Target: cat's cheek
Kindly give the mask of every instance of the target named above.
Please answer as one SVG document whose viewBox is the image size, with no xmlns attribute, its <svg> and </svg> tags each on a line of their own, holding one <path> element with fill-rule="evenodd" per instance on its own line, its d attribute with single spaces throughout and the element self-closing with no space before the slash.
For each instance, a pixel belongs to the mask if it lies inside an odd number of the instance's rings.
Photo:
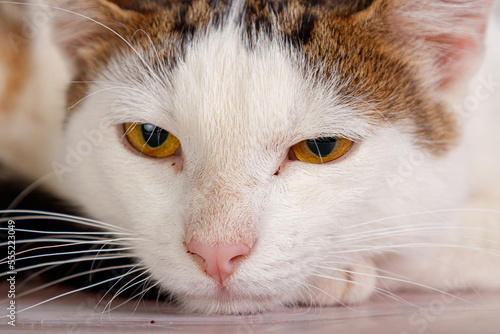
<svg viewBox="0 0 500 334">
<path fill-rule="evenodd" d="M 92 216 L 107 222 L 136 231 L 142 235 L 154 234 L 159 226 L 164 226 L 172 217 L 167 220 L 164 215 L 177 211 L 167 208 L 179 208 L 179 197 L 175 194 L 182 194 L 182 181 L 178 176 L 176 165 L 181 165 L 181 157 L 174 157 L 170 160 L 146 158 L 132 152 L 126 148 L 116 131 L 115 126 L 103 126 L 88 121 L 94 119 L 99 119 L 99 109 L 93 109 L 91 102 L 70 118 L 66 131 L 67 146 L 63 151 L 61 161 L 71 168 L 62 176 L 60 186 L 67 192 Z M 90 139 L 84 134 L 95 133 L 96 143 L 92 146 Z M 86 152 L 78 148 L 89 147 Z M 80 151 L 86 154 L 77 155 Z M 67 162 L 74 162 L 70 166 Z"/>
</svg>

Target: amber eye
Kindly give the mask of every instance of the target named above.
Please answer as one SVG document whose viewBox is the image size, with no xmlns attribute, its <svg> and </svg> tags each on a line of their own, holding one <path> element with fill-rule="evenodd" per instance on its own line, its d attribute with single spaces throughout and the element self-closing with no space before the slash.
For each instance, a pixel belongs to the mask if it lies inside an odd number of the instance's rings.
<svg viewBox="0 0 500 334">
<path fill-rule="evenodd" d="M 180 143 L 178 139 L 167 131 L 152 124 L 125 123 L 124 128 L 127 139 L 134 148 L 141 153 L 156 158 L 161 158 L 174 155 L 178 150 L 180 146 Z"/>
<path fill-rule="evenodd" d="M 353 144 L 352 141 L 344 138 L 336 137 L 324 137 L 322 138 L 310 139 L 300 142 L 292 147 L 293 152 L 298 160 L 303 162 L 319 164 L 322 163 L 326 163 L 338 159 L 348 152 Z"/>
</svg>

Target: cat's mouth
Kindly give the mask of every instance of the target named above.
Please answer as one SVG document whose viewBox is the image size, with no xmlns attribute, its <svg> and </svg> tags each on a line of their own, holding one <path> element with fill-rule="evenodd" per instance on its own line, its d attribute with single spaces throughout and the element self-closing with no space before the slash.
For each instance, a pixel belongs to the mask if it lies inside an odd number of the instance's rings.
<svg viewBox="0 0 500 334">
<path fill-rule="evenodd" d="M 282 293 L 271 288 L 271 284 L 260 284 L 254 281 L 249 281 L 241 277 L 236 273 L 228 278 L 223 284 L 218 283 L 211 277 L 205 277 L 208 278 L 193 285 L 187 284 L 181 290 L 177 290 L 177 293 L 173 292 L 178 305 L 182 307 L 185 311 L 199 313 L 226 314 L 250 314 L 268 311 L 280 306 L 289 304 L 294 297 L 287 293 Z M 166 288 L 166 290 L 172 292 L 172 290 Z"/>
</svg>

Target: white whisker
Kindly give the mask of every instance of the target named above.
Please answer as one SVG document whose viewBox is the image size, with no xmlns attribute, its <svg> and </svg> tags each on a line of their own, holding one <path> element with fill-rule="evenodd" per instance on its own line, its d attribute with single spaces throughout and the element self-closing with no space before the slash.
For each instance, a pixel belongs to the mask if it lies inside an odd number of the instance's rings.
<svg viewBox="0 0 500 334">
<path fill-rule="evenodd" d="M 35 248 L 23 251 L 18 254 L 35 250 L 40 250 L 48 248 L 54 248 L 73 245 L 82 245 L 84 244 L 97 245 L 109 243 L 120 243 L 124 241 L 141 240 L 145 240 L 138 238 L 120 238 L 112 239 L 92 237 L 80 236 L 76 239 L 50 238 L 27 239 L 16 241 L 16 244 L 23 244 L 46 243 L 65 243 L 68 245 L 52 245 Z M 7 242 L 0 244 L 1 247 L 7 245 Z M 83 241 L 80 239 L 89 239 L 93 241 Z M 7 258 L 3 258 L 2 261 L 6 259 Z"/>
<path fill-rule="evenodd" d="M 393 293 L 377 286 L 353 280 L 337 277 L 329 276 L 322 272 L 314 271 L 313 275 L 317 277 L 328 279 L 349 284 L 357 285 L 371 289 L 378 293 L 408 304 L 413 306 L 417 306 L 416 305 Z M 325 269 L 343 272 L 341 273 L 357 274 L 365 276 L 374 277 L 380 277 L 377 275 L 371 275 L 353 271 L 331 267 L 324 267 L 317 265 L 316 268 Z"/>
<path fill-rule="evenodd" d="M 60 261 L 52 261 L 33 265 L 21 268 L 16 269 L 16 272 L 22 272 L 33 269 L 41 268 L 49 266 L 55 266 L 72 263 L 77 263 L 90 261 L 94 261 L 95 257 L 80 257 L 78 258 Z M 117 254 L 119 255 L 111 255 L 113 256 L 104 255 L 99 257 L 99 260 L 105 260 L 118 259 L 129 258 L 131 255 L 123 255 Z M 10 272 L 4 272 L 0 273 L 0 277 L 6 276 Z"/>
<path fill-rule="evenodd" d="M 156 283 L 152 285 L 147 288 L 143 288 L 141 292 L 140 293 L 133 296 L 134 300 L 135 299 L 139 296 L 140 296 L 137 301 L 136 303 L 136 307 L 134 309 L 133 314 L 135 314 L 140 303 L 144 298 L 149 291 L 159 285 L 159 282 Z M 148 281 L 150 281 L 152 277 L 152 275 L 150 275 L 150 276 L 146 278 L 143 284 L 144 287 L 146 287 L 148 283 Z"/>
<path fill-rule="evenodd" d="M 0 214 L 31 214 L 36 216 L 24 216 L 9 218 L 2 218 L 0 222 L 3 222 L 14 219 L 18 220 L 25 219 L 42 219 L 47 216 L 51 217 L 46 219 L 60 218 L 64 221 L 74 222 L 74 223 L 92 227 L 105 228 L 118 231 L 118 230 L 133 233 L 133 232 L 122 227 L 87 218 L 81 217 L 65 214 L 52 212 L 48 212 L 36 210 L 14 210 L 11 209 L 7 210 L 0 210 Z"/>
<path fill-rule="evenodd" d="M 292 279 L 292 281 L 293 281 L 300 284 L 301 286 L 306 287 L 312 290 L 317 290 L 331 298 L 333 300 L 340 305 L 341 305 L 351 310 L 355 310 L 349 306 L 342 302 L 337 298 L 333 296 L 327 292 L 322 289 L 311 284 Z M 316 294 L 312 293 L 314 297 L 314 295 Z"/>
<path fill-rule="evenodd" d="M 329 270 L 338 271 L 346 273 L 360 275 L 370 277 L 395 281 L 404 283 L 412 285 L 442 294 L 452 297 L 457 298 L 457 299 L 475 306 L 478 306 L 472 302 L 451 294 L 443 290 L 439 289 L 423 284 L 414 281 L 393 277 L 374 274 L 365 273 L 361 272 L 357 272 L 345 269 L 340 269 L 333 267 L 323 267 L 318 265 L 316 267 Z M 362 284 L 359 282 L 349 281 L 347 282 L 351 283 Z M 325 278 L 329 278 L 327 275 Z M 333 278 L 336 279 L 338 278 Z"/>
<path fill-rule="evenodd" d="M 140 265 L 143 263 L 141 262 L 134 265 L 128 270 L 126 274 L 128 275 L 133 274 L 139 271 L 141 271 L 141 273 L 137 276 L 132 279 L 133 280 L 135 280 L 137 277 L 142 275 L 145 270 L 145 269 L 140 267 Z M 101 298 L 97 304 L 96 305 L 94 309 L 99 305 L 110 292 L 111 290 L 115 288 L 115 287 L 121 280 L 121 279 L 117 281 L 106 291 L 106 292 Z M 104 310 L 105 310 L 107 306 L 105 306 Z M 120 288 L 118 291 L 119 291 L 122 289 Z M 125 277 L 127 276 L 123 276 L 122 278 Z"/>
<path fill-rule="evenodd" d="M 162 62 L 160 58 L 158 50 L 156 46 L 153 42 L 150 35 L 144 30 L 142 29 L 138 29 L 132 34 L 131 39 L 132 41 L 135 37 L 135 35 L 139 32 L 143 33 L 148 39 L 150 47 L 152 48 L 155 54 L 158 64 L 161 64 Z"/>
<path fill-rule="evenodd" d="M 52 297 L 41 302 L 20 310 L 17 312 L 19 313 L 23 312 L 63 297 L 69 295 L 86 290 L 90 289 L 97 286 L 110 282 L 114 280 L 119 279 L 125 275 L 121 275 L 107 279 L 103 281 L 96 283 L 80 288 Z M 40 290 L 50 286 L 52 286 L 62 282 L 62 281 L 71 279 L 80 276 L 85 275 L 91 273 L 90 272 L 81 273 L 69 276 L 64 278 L 42 286 L 32 290 L 23 293 L 18 297 L 21 297 Z M 129 268 L 129 265 L 124 265 L 120 266 L 116 266 L 107 268 L 100 268 L 103 270 L 94 270 L 94 272 L 101 271 L 117 269 L 122 269 Z"/>
<path fill-rule="evenodd" d="M 500 210 L 485 209 L 469 208 L 457 208 L 453 209 L 430 210 L 411 213 L 397 215 L 376 219 L 370 221 L 357 224 L 349 225 L 337 230 L 337 231 L 341 231 L 360 227 L 389 220 L 404 218 L 423 215 L 443 213 L 471 212 L 492 213 L 496 214 L 500 214 Z"/>
<path fill-rule="evenodd" d="M 35 234 L 50 235 L 62 235 L 81 236 L 85 236 L 104 235 L 108 235 L 112 233 L 114 235 L 132 235 L 134 234 L 123 232 L 117 232 L 101 231 L 103 232 L 95 231 L 86 231 L 82 232 L 76 231 L 51 231 L 33 230 L 29 230 L 20 228 L 16 228 L 17 233 L 18 232 L 26 232 Z M 0 228 L 0 230 L 8 231 L 8 228 Z"/>
<path fill-rule="evenodd" d="M 108 253 L 113 252 L 117 252 L 126 251 L 132 249 L 129 247 L 125 248 L 114 248 L 106 249 L 92 250 L 92 249 L 76 251 L 64 252 L 51 253 L 47 254 L 42 254 L 25 257 L 18 257 L 16 253 L 16 258 L 17 256 L 16 262 L 18 262 L 38 258 L 50 257 L 54 257 L 68 255 L 86 254 L 91 253 L 97 253 L 98 256 L 100 252 Z M 5 261 L 0 262 L 0 265 L 5 264 L 9 261 L 3 260 Z"/>
<path fill-rule="evenodd" d="M 352 253 L 366 252 L 381 251 L 389 251 L 393 249 L 397 249 L 426 248 L 433 248 L 437 249 L 441 248 L 460 249 L 464 249 L 471 250 L 493 255 L 500 255 L 500 251 L 478 247 L 459 245 L 454 244 L 434 243 L 425 243 L 420 243 L 393 244 L 389 245 L 377 245 L 369 246 L 355 245 L 351 245 L 350 249 L 339 250 L 337 253 L 345 253 L 343 254 Z M 331 253 L 334 254 L 334 252 Z"/>
<path fill-rule="evenodd" d="M 146 293 L 158 285 L 160 283 L 155 283 L 155 284 L 151 286 L 145 290 L 138 293 L 129 298 L 128 299 L 117 306 L 108 309 L 108 312 L 111 312 L 126 304 L 131 301 L 135 299 L 142 294 L 144 294 Z M 141 281 L 142 283 L 143 281 L 151 278 L 151 276 L 150 276 Z M 137 307 L 134 310 L 135 313 Z M 140 300 L 139 301 L 140 303 Z"/>
<path fill-rule="evenodd" d="M 138 279 L 143 275 L 147 274 L 150 270 L 146 270 L 135 276 L 133 279 L 129 281 L 118 290 L 107 304 L 104 309 L 104 311 L 108 310 L 108 312 L 110 312 L 115 309 L 118 308 L 127 303 L 131 300 L 135 298 L 138 294 L 132 297 L 126 301 L 114 308 L 110 308 L 113 302 L 119 295 L 132 288 L 146 281 L 152 277 L 152 275 L 150 275 L 134 283 L 131 283 Z"/>
</svg>

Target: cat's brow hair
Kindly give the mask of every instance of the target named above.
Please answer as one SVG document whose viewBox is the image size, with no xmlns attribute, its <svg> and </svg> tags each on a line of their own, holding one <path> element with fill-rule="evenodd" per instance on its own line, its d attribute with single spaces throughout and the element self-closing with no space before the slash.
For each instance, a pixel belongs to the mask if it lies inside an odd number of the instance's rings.
<svg viewBox="0 0 500 334">
<path fill-rule="evenodd" d="M 31 63 L 30 58 L 31 48 L 29 43 L 15 43 L 15 38 L 22 36 L 22 23 L 10 17 L 12 13 L 8 13 L 5 7 L 0 7 L 0 64 L 10 64 L 3 67 L 0 71 L 5 71 L 3 76 L 4 83 L 3 88 L 0 92 L 0 112 L 7 113 L 13 111 L 15 105 L 22 90 L 21 89 L 29 79 L 31 68 Z M 15 5 L 8 9 L 16 10 Z"/>
<path fill-rule="evenodd" d="M 342 0 L 317 1 L 294 0 L 284 1 L 247 0 L 244 4 L 240 22 L 250 39 L 250 46 L 255 33 L 265 33 L 301 51 L 311 64 L 321 64 L 320 78 L 325 82 L 341 82 L 341 95 L 354 101 L 360 101 L 360 110 L 367 110 L 367 105 L 375 107 L 367 115 L 371 121 L 413 124 L 414 134 L 420 146 L 435 155 L 443 154 L 456 145 L 459 131 L 455 117 L 446 105 L 435 97 L 421 75 L 421 61 L 410 56 L 404 44 L 395 42 L 390 35 L 391 1 L 373 0 L 346 1 Z M 97 1 L 92 5 L 101 7 L 95 19 L 111 28 L 126 39 L 132 38 L 132 45 L 141 51 L 151 49 L 151 43 L 155 44 L 159 57 L 150 57 L 154 64 L 159 59 L 163 62 L 152 67 L 174 67 L 178 56 L 182 58 L 183 45 L 190 42 L 196 31 L 204 31 L 210 25 L 224 24 L 224 19 L 229 13 L 231 5 L 229 1 L 196 0 L 180 2 L 168 1 L 143 1 L 115 0 L 113 4 L 103 1 Z M 120 52 L 127 52 L 123 43 L 109 31 L 94 26 L 92 34 L 94 42 L 77 50 L 85 64 L 74 80 L 82 82 L 90 82 L 98 76 L 102 67 Z M 70 91 L 70 106 L 88 94 L 86 84 L 75 84 Z M 69 8 L 76 12 L 88 12 L 88 2 L 76 3 Z M 147 31 L 148 36 L 135 33 L 139 30 Z M 313 65 L 307 68 L 319 68 Z"/>
<path fill-rule="evenodd" d="M 455 117 L 444 103 L 433 98 L 428 86 L 419 75 L 419 61 L 409 58 L 403 47 L 386 37 L 391 35 L 388 29 L 391 9 L 383 1 L 378 1 L 366 10 L 352 15 L 338 14 L 333 11 L 315 10 L 311 17 L 316 17 L 308 41 L 304 45 L 304 52 L 311 55 L 313 59 L 324 64 L 326 69 L 335 70 L 337 74 L 350 83 L 342 87 L 342 95 L 361 99 L 375 105 L 379 114 L 373 112 L 372 117 L 397 122 L 403 120 L 411 120 L 416 129 L 415 133 L 420 145 L 434 154 L 443 154 L 456 144 L 459 133 Z"/>
</svg>

